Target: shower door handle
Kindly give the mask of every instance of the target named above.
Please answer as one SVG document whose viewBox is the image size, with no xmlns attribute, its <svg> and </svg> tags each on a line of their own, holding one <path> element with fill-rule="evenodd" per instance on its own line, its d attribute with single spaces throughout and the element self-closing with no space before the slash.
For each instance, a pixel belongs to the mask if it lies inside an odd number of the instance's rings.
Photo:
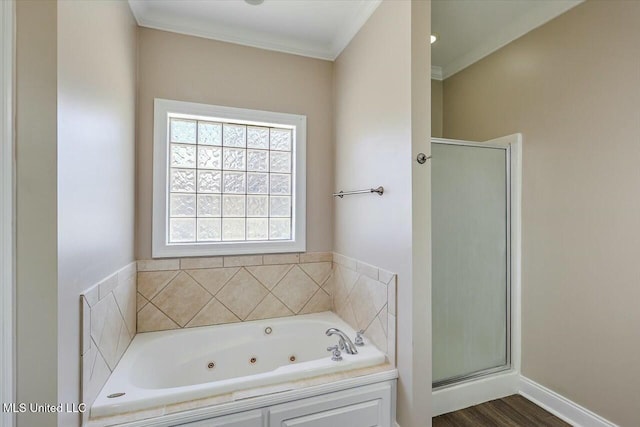
<svg viewBox="0 0 640 427">
<path fill-rule="evenodd" d="M 423 153 L 419 153 L 417 156 L 416 161 L 420 164 L 424 164 L 429 158 L 430 160 L 432 156 L 427 156 L 427 155 Z"/>
</svg>

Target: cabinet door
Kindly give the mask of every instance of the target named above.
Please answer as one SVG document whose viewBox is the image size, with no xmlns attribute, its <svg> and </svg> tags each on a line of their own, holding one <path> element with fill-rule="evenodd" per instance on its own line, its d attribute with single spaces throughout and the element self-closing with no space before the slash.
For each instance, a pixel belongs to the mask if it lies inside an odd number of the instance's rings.
<svg viewBox="0 0 640 427">
<path fill-rule="evenodd" d="M 391 407 L 392 401 L 391 396 L 392 386 L 389 382 L 370 386 L 361 387 L 275 406 L 269 409 L 269 427 L 337 427 L 341 426 L 358 427 L 391 427 Z"/>
<path fill-rule="evenodd" d="M 261 409 L 256 411 L 246 412 L 220 417 L 185 424 L 181 424 L 179 427 L 263 427 L 262 418 L 262 413 Z"/>
</svg>

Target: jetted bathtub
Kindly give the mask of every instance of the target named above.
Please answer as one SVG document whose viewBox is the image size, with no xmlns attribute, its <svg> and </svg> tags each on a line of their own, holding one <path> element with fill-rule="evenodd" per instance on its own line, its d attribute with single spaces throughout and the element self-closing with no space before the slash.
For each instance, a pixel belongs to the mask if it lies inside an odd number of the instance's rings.
<svg viewBox="0 0 640 427">
<path fill-rule="evenodd" d="M 333 361 L 327 347 L 337 344 L 338 336 L 327 337 L 325 333 L 328 328 L 335 327 L 346 333 L 354 341 L 356 332 L 331 311 L 313 314 L 188 329 L 137 334 L 90 409 L 92 417 L 101 417 L 136 411 L 228 393 L 381 364 L 385 362 L 385 355 L 365 339 L 365 346 L 357 347 L 359 354 L 353 355 L 342 352 L 343 361 Z M 125 393 L 117 398 L 107 396 Z"/>
</svg>

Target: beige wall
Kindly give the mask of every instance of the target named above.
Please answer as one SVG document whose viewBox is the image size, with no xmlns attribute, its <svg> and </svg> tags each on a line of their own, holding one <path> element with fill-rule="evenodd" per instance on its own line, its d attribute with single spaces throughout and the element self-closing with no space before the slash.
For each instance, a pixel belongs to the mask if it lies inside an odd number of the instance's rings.
<svg viewBox="0 0 640 427">
<path fill-rule="evenodd" d="M 411 196 L 412 102 L 412 1 L 384 1 L 335 62 L 335 116 L 335 188 L 346 190 L 385 186 L 385 194 L 381 197 L 374 195 L 359 195 L 335 200 L 334 250 L 349 257 L 375 265 L 398 274 L 398 351 L 397 358 L 400 375 L 398 395 L 398 421 L 403 427 L 424 426 L 429 422 L 429 396 L 425 396 L 423 401 L 414 400 L 414 363 L 412 327 L 412 210 Z M 428 82 L 423 94 L 427 118 L 421 122 L 428 124 Z M 429 7 L 425 2 L 424 18 L 422 22 L 429 24 Z M 424 365 L 430 366 L 428 355 L 421 355 Z M 430 383 L 428 376 L 415 382 Z M 428 68 L 423 71 L 424 80 L 428 81 Z M 423 53 L 428 64 L 428 46 Z M 424 336 L 423 341 L 427 342 L 430 337 Z"/>
<path fill-rule="evenodd" d="M 640 265 L 637 260 L 640 235 L 640 72 L 640 1 L 588 1 L 448 79 L 444 83 L 444 133 L 447 138 L 484 140 L 518 132 L 523 132 L 523 315 L 522 371 L 524 375 L 624 427 L 640 426 L 640 414 L 637 407 L 640 400 L 640 309 Z"/>
<path fill-rule="evenodd" d="M 81 353 L 78 326 L 80 322 L 79 294 L 88 287 L 130 263 L 134 260 L 134 182 L 136 63 L 136 24 L 126 2 L 96 1 L 59 1 L 58 6 L 58 202 L 58 401 L 63 402 L 79 402 L 79 358 Z M 59 425 L 71 426 L 78 422 L 78 415 L 60 414 Z"/>
<path fill-rule="evenodd" d="M 56 135 L 57 130 L 56 55 L 57 7 L 55 2 L 27 1 L 16 2 L 16 213 L 16 238 L 17 244 L 16 263 L 16 372 L 17 380 L 16 389 L 18 402 L 57 402 L 57 342 L 58 336 L 57 313 L 57 219 L 56 200 L 57 196 Z M 56 424 L 56 414 L 25 414 L 17 414 L 17 427 L 49 427 Z"/>
<path fill-rule="evenodd" d="M 436 137 L 443 137 L 443 81 L 431 79 L 431 136 Z"/>
<path fill-rule="evenodd" d="M 307 125 L 307 251 L 330 251 L 332 247 L 332 213 L 331 194 L 333 189 L 332 140 L 332 62 L 241 46 L 217 41 L 144 28 L 139 29 L 139 86 L 137 161 L 137 259 L 151 259 L 153 99 L 160 98 L 306 115 Z"/>
</svg>

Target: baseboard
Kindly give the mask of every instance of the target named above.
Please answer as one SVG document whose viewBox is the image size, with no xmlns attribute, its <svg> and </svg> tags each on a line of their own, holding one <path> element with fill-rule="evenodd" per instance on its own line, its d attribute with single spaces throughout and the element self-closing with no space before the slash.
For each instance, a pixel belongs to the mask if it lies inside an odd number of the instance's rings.
<svg viewBox="0 0 640 427">
<path fill-rule="evenodd" d="M 432 392 L 432 413 L 434 417 L 442 414 L 455 411 L 492 400 L 501 398 L 518 393 L 519 377 L 518 372 L 510 371 L 493 375 L 440 389 Z"/>
<path fill-rule="evenodd" d="M 523 376 L 520 376 L 519 387 L 519 394 L 565 421 L 575 427 L 618 427 L 617 425 L 607 420 L 570 400 L 547 388 Z"/>
</svg>

